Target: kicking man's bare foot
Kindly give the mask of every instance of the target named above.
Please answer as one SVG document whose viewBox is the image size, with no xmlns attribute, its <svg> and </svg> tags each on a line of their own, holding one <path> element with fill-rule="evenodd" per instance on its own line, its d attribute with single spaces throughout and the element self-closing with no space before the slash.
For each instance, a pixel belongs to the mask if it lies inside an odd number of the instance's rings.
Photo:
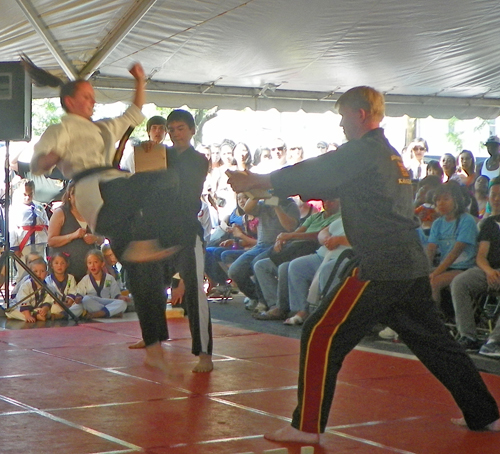
<svg viewBox="0 0 500 454">
<path fill-rule="evenodd" d="M 320 441 L 320 434 L 316 433 L 310 433 L 301 431 L 291 426 L 287 426 L 283 428 L 271 433 L 264 434 L 264 438 L 272 441 L 283 442 L 292 442 L 307 443 L 318 444 Z"/>
<path fill-rule="evenodd" d="M 145 347 L 146 353 L 146 358 L 144 364 L 148 367 L 154 368 L 160 370 L 165 373 L 169 372 L 168 364 L 164 357 L 163 352 L 160 341 L 156 343 Z"/>
<path fill-rule="evenodd" d="M 484 430 L 493 431 L 500 431 L 500 419 L 497 419 L 497 420 L 485 426 Z M 461 418 L 452 418 L 451 421 L 454 424 L 460 426 L 467 427 L 467 423 L 463 417 Z"/>
<path fill-rule="evenodd" d="M 164 260 L 171 256 L 180 250 L 181 246 L 175 246 L 164 249 L 160 247 L 158 240 L 144 240 L 140 241 L 134 241 L 130 242 L 123 254 L 123 260 L 125 261 L 137 263 L 152 262 Z"/>
<path fill-rule="evenodd" d="M 213 368 L 212 356 L 207 354 L 201 353 L 200 353 L 199 357 L 199 361 L 197 365 L 192 369 L 192 372 L 210 372 L 214 369 Z"/>
<path fill-rule="evenodd" d="M 144 340 L 141 340 L 137 342 L 128 346 L 129 349 L 141 349 L 146 347 Z"/>
</svg>

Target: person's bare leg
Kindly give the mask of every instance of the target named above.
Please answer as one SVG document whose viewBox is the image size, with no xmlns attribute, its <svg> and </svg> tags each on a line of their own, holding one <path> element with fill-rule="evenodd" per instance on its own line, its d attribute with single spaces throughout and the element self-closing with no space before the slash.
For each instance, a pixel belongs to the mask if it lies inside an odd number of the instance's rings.
<svg viewBox="0 0 500 454">
<path fill-rule="evenodd" d="M 497 419 L 497 420 L 487 425 L 484 429 L 490 431 L 500 431 L 500 419 Z M 451 421 L 454 424 L 460 426 L 467 427 L 467 423 L 463 417 L 461 418 L 452 418 Z"/>
<path fill-rule="evenodd" d="M 146 366 L 158 369 L 165 373 L 168 372 L 168 364 L 164 357 L 164 353 L 160 342 L 158 342 L 145 347 L 146 353 L 146 358 L 144 362 Z"/>
<path fill-rule="evenodd" d="M 264 434 L 264 438 L 272 441 L 283 442 L 292 442 L 309 443 L 318 444 L 320 441 L 320 433 L 311 433 L 300 431 L 290 425 L 271 433 Z"/>
<path fill-rule="evenodd" d="M 141 349 L 146 347 L 144 340 L 141 340 L 137 342 L 128 346 L 129 349 Z"/>
<path fill-rule="evenodd" d="M 214 369 L 213 368 L 212 356 L 208 354 L 202 353 L 200 353 L 199 357 L 198 355 L 199 360 L 197 365 L 192 369 L 192 372 L 210 372 Z"/>
</svg>

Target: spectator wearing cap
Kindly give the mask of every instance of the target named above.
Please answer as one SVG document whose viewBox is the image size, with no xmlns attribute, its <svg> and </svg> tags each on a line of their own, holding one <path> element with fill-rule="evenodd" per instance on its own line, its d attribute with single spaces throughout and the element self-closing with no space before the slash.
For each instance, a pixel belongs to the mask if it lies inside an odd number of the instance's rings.
<svg viewBox="0 0 500 454">
<path fill-rule="evenodd" d="M 477 175 L 482 175 L 486 176 L 491 180 L 496 177 L 500 175 L 500 140 L 497 136 L 493 135 L 488 138 L 488 139 L 484 145 L 486 146 L 488 153 L 491 156 L 482 163 L 478 164 L 476 172 Z"/>
<path fill-rule="evenodd" d="M 321 141 L 317 143 L 317 154 L 320 155 L 325 154 L 328 150 L 328 146 L 327 142 Z"/>
</svg>

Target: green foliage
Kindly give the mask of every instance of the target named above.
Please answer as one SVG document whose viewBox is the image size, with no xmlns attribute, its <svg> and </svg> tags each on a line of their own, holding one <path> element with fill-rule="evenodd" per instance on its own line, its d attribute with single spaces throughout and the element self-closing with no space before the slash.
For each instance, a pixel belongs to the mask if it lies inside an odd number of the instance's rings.
<svg viewBox="0 0 500 454">
<path fill-rule="evenodd" d="M 448 141 L 454 145 L 457 152 L 460 152 L 463 148 L 463 138 L 462 140 L 463 131 L 457 131 L 457 122 L 459 121 L 456 117 L 452 117 L 448 122 L 448 132 L 446 135 Z"/>
<path fill-rule="evenodd" d="M 60 119 L 64 112 L 60 105 L 59 99 L 55 98 L 49 99 L 34 99 L 32 102 L 32 123 L 33 135 L 40 136 L 45 130 L 49 126 L 60 122 Z"/>
</svg>

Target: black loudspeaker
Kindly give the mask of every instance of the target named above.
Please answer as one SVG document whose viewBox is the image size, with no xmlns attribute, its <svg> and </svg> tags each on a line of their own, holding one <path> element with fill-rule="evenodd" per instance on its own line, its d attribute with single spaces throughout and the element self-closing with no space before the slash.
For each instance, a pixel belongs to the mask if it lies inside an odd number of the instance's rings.
<svg viewBox="0 0 500 454">
<path fill-rule="evenodd" d="M 30 76 L 26 73 L 20 62 L 0 62 L 0 140 L 5 141 L 31 141 L 31 126 L 32 110 L 31 106 L 32 88 Z"/>
</svg>

